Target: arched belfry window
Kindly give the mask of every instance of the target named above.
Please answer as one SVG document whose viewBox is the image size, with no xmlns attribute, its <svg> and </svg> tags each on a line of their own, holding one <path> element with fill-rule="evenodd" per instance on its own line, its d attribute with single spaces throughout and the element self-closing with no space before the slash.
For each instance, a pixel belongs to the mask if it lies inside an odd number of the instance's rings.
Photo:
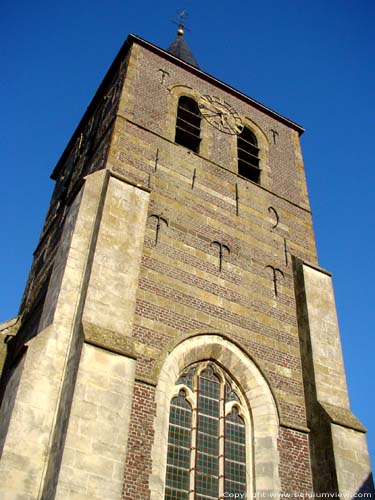
<svg viewBox="0 0 375 500">
<path fill-rule="evenodd" d="M 259 154 L 258 142 L 255 136 L 248 128 L 244 127 L 241 133 L 237 137 L 238 168 L 238 174 L 254 182 L 259 183 L 260 179 Z"/>
<path fill-rule="evenodd" d="M 167 465 L 165 491 L 165 500 L 215 500 L 232 497 L 237 493 L 246 495 L 246 428 L 241 401 L 234 383 L 224 371 L 212 362 L 205 362 L 188 367 L 180 376 L 175 387 L 175 396 L 171 398 L 170 406 Z"/>
<path fill-rule="evenodd" d="M 200 138 L 200 129 L 201 117 L 197 102 L 192 98 L 185 96 L 181 96 L 179 99 L 178 104 L 176 124 L 176 129 L 175 142 L 186 147 L 195 152 L 199 152 Z"/>
</svg>

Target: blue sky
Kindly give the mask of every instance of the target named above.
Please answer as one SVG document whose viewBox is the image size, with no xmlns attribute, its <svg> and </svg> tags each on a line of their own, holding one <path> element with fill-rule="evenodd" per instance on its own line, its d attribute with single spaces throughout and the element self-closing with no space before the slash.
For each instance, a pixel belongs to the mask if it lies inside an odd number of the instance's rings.
<svg viewBox="0 0 375 500">
<path fill-rule="evenodd" d="M 59 2 L 2 0 L 0 31 L 2 36 L 0 54 L 1 74 L 0 87 L 2 98 L 0 129 L 0 155 L 2 170 L 0 193 L 0 277 L 1 283 L 0 322 L 16 315 L 53 186 L 48 177 L 110 64 L 128 33 L 132 32 L 165 49 L 175 37 L 175 26 L 170 22 L 179 6 L 189 11 L 187 40 L 202 69 L 305 127 L 302 143 L 320 265 L 333 273 L 336 297 L 352 410 L 369 429 L 368 437 L 373 462 L 375 466 L 375 415 L 373 362 L 375 343 L 374 333 L 375 285 L 374 248 L 374 143 L 375 37 L 374 33 L 375 5 L 374 0 L 270 0 L 263 2 L 186 1 L 183 6 L 168 0 L 161 2 L 146 0 L 142 2 L 81 0 Z"/>
</svg>

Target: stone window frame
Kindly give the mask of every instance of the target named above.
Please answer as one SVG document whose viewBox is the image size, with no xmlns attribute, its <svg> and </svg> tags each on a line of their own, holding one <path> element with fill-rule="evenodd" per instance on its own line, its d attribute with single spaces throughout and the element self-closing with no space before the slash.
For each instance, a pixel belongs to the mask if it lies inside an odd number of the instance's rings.
<svg viewBox="0 0 375 500">
<path fill-rule="evenodd" d="M 174 142 L 185 147 L 191 151 L 199 154 L 201 141 L 202 141 L 201 132 L 201 125 L 202 117 L 196 99 L 185 95 L 181 95 L 178 100 L 176 116 L 175 137 Z M 193 112 L 191 108 L 196 108 Z"/>
<path fill-rule="evenodd" d="M 164 359 L 159 371 L 155 397 L 156 409 L 156 415 L 154 421 L 154 440 L 152 448 L 152 470 L 150 478 L 150 500 L 163 500 L 164 496 L 167 456 L 170 402 L 175 390 L 176 382 L 179 376 L 186 367 L 201 361 L 211 360 L 224 368 L 236 385 L 243 396 L 245 405 L 249 413 L 251 433 L 247 433 L 250 438 L 247 444 L 247 497 L 251 498 L 256 494 L 267 495 L 271 492 L 275 494 L 280 493 L 279 460 L 278 444 L 279 418 L 278 411 L 274 397 L 266 379 L 257 365 L 244 350 L 225 336 L 217 333 L 207 334 L 192 335 L 178 343 Z"/>
<path fill-rule="evenodd" d="M 260 173 L 259 182 L 255 184 L 265 187 L 270 190 L 271 185 L 269 161 L 269 151 L 271 142 L 267 135 L 260 126 L 249 117 L 239 110 L 243 125 L 251 131 L 257 139 L 259 150 L 259 163 Z M 166 124 L 166 136 L 171 142 L 175 143 L 175 136 L 177 113 L 179 98 L 183 96 L 189 97 L 198 103 L 202 93 L 188 85 L 182 84 L 175 84 L 168 87 L 169 96 L 168 103 L 168 114 Z M 209 160 L 210 158 L 210 148 L 212 148 L 212 127 L 208 124 L 207 120 L 201 120 L 200 129 L 201 127 L 201 140 L 198 154 L 191 150 L 186 150 L 190 153 L 196 154 Z M 224 166 L 238 175 L 237 134 L 230 135 L 226 134 L 229 140 L 228 145 L 231 149 L 232 165 Z M 250 180 L 245 177 L 240 177 L 248 181 Z"/>
<path fill-rule="evenodd" d="M 179 146 L 181 146 L 175 142 L 175 138 L 177 114 L 179 99 L 184 96 L 194 100 L 197 104 L 201 94 L 201 93 L 187 85 L 178 84 L 168 87 L 169 95 L 167 128 L 166 129 L 166 134 L 169 140 Z M 196 152 L 187 148 L 187 152 L 192 153 L 207 158 L 208 154 L 209 140 L 207 140 L 209 136 L 209 131 L 207 122 L 205 120 L 201 120 L 200 127 L 200 139 L 199 151 Z"/>
<path fill-rule="evenodd" d="M 210 366 L 215 376 L 219 381 L 220 386 L 219 407 L 219 425 L 218 432 L 219 450 L 217 458 L 218 462 L 218 476 L 219 499 L 223 499 L 225 491 L 225 477 L 224 473 L 227 456 L 224 452 L 225 432 L 225 418 L 230 415 L 235 407 L 238 411 L 238 415 L 243 421 L 245 428 L 245 464 L 251 461 L 252 438 L 251 433 L 251 418 L 248 410 L 247 405 L 241 392 L 234 380 L 230 377 L 228 373 L 213 360 L 207 360 L 198 362 L 185 368 L 176 383 L 171 397 L 171 401 L 183 391 L 186 402 L 190 405 L 192 414 L 191 429 L 190 470 L 190 477 L 189 500 L 194 500 L 196 494 L 194 487 L 196 475 L 197 461 L 196 455 L 198 451 L 197 442 L 198 437 L 197 433 L 198 409 L 198 387 L 200 375 Z M 179 382 L 183 373 L 192 369 L 195 369 L 192 382 L 192 388 L 183 383 Z M 225 387 L 228 383 L 232 392 L 236 395 L 237 399 L 225 401 L 224 397 Z M 251 481 L 250 471 L 250 467 L 247 467 L 246 473 L 246 485 Z"/>
<path fill-rule="evenodd" d="M 258 146 L 258 142 L 256 136 L 248 127 L 244 127 L 241 133 L 237 135 L 237 164 L 238 174 L 258 184 L 260 183 L 261 170 L 259 164 L 260 163 L 259 154 L 260 149 Z"/>
<path fill-rule="evenodd" d="M 233 136 L 232 147 L 234 164 L 237 175 L 246 180 L 266 188 L 270 188 L 270 179 L 269 154 L 270 140 L 260 126 L 248 117 L 240 113 L 244 128 L 248 129 L 255 137 L 257 142 L 259 163 L 259 167 L 260 173 L 258 182 L 253 181 L 244 176 L 241 176 L 238 172 L 238 135 Z"/>
</svg>

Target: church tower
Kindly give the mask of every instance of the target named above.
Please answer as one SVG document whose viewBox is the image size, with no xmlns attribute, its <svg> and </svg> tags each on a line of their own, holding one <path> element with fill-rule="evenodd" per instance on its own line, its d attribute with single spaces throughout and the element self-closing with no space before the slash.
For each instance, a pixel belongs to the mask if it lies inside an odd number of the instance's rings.
<svg viewBox="0 0 375 500">
<path fill-rule="evenodd" d="M 34 258 L 18 317 L 0 325 L 2 361 L 0 425 L 0 498 L 6 500 L 207 500 L 323 494 L 354 496 L 374 492 L 364 428 L 350 410 L 330 273 L 318 265 L 299 137 L 303 132 L 302 127 L 201 70 L 185 41 L 181 24 L 175 40 L 167 52 L 132 34 L 128 36 L 51 175 L 56 185 Z"/>
</svg>

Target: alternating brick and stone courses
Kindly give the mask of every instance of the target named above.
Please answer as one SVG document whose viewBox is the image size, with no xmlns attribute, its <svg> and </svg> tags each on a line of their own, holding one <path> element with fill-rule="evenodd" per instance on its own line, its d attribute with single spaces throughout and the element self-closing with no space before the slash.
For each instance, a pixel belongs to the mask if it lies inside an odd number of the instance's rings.
<svg viewBox="0 0 375 500">
<path fill-rule="evenodd" d="M 129 35 L 52 174 L 56 185 L 23 299 L 19 318 L 3 324 L 3 333 L 0 426 L 0 497 L 5 499 L 124 500 L 161 500 L 165 498 L 170 406 L 179 377 L 186 368 L 208 362 L 226 374 L 238 390 L 238 410 L 246 428 L 246 496 L 296 495 L 327 492 L 353 494 L 373 491 L 364 428 L 350 412 L 330 274 L 318 267 L 318 263 L 299 138 L 304 129 L 195 67 L 137 37 Z M 199 153 L 175 142 L 176 116 L 180 96 L 186 96 L 198 102 L 202 95 L 214 96 L 232 107 L 258 140 L 260 175 L 259 184 L 238 174 L 237 134 L 224 134 L 201 116 Z M 192 460 L 189 469 L 189 489 L 183 499 L 196 500 L 196 463 Z M 194 408 L 198 388 L 187 389 L 180 384 Z M 218 481 L 222 485 L 227 472 L 219 470 Z M 193 419 L 191 433 L 199 431 Z M 196 453 L 195 445 L 191 444 L 191 457 Z M 17 440 L 28 446 L 15 446 Z"/>
</svg>

